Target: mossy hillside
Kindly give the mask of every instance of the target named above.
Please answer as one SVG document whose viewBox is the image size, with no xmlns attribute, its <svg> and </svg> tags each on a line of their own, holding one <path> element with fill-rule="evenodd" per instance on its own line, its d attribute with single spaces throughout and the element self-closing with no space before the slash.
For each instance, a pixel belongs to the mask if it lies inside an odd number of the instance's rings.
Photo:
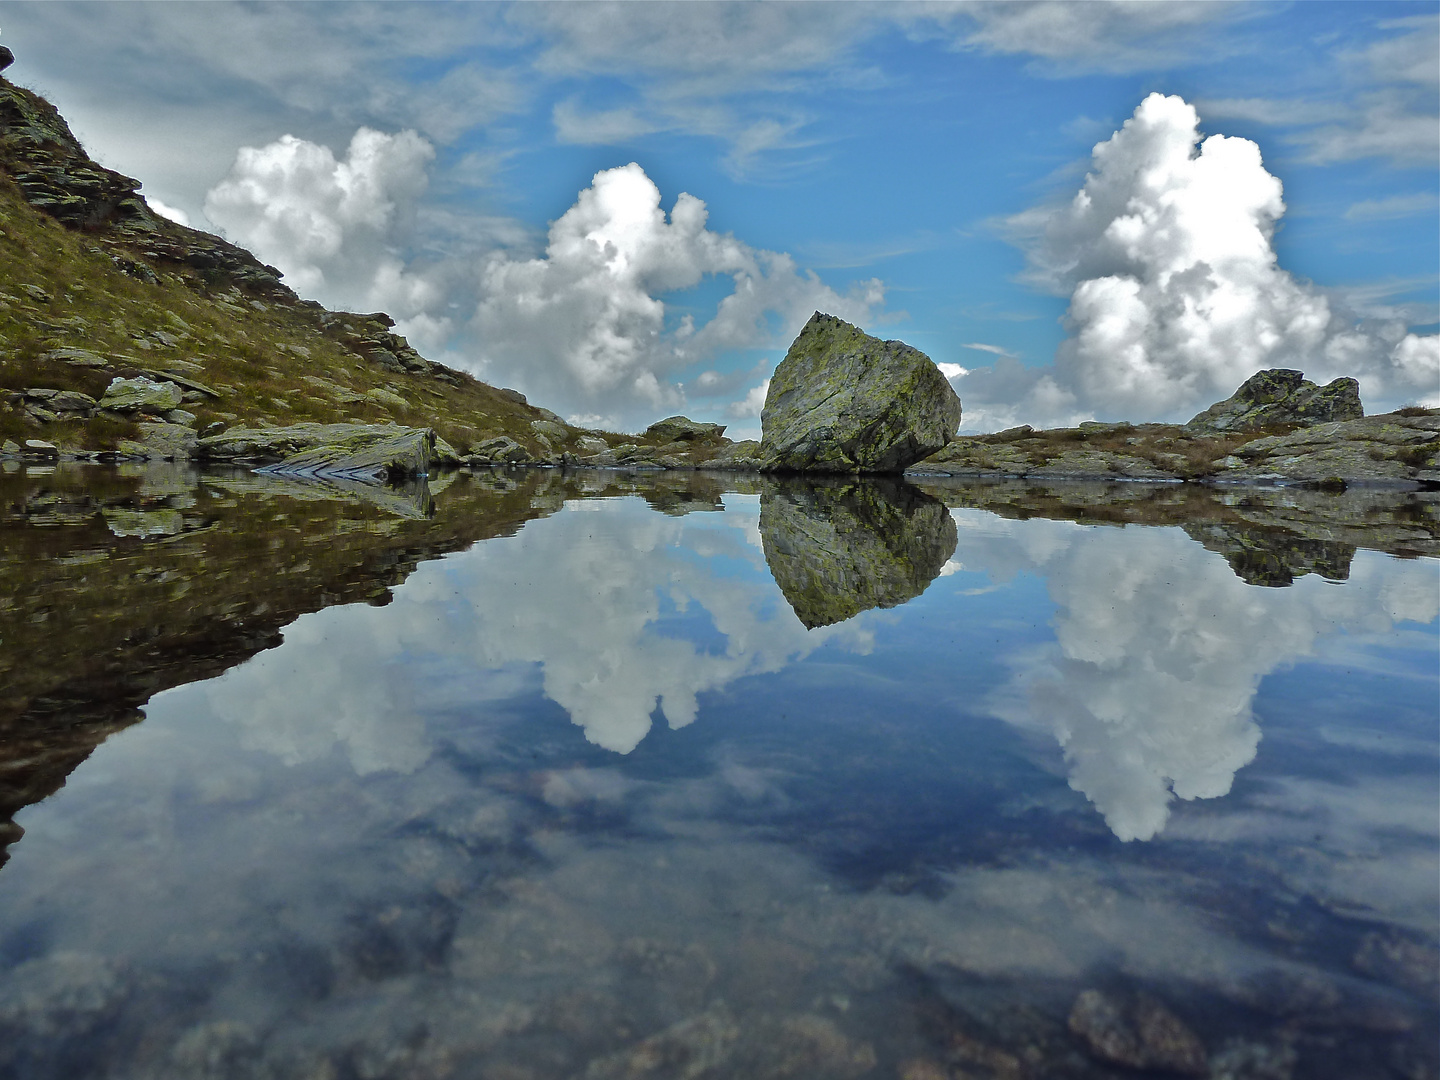
<svg viewBox="0 0 1440 1080">
<path fill-rule="evenodd" d="M 234 285 L 213 287 L 195 270 L 161 269 L 152 284 L 121 271 L 108 251 L 27 205 L 13 180 L 0 177 L 0 389 L 13 392 L 38 387 L 80 391 L 98 399 L 113 378 L 168 371 L 204 384 L 218 392 L 186 403 L 201 430 L 211 423 L 268 425 L 354 420 L 434 427 L 442 437 L 462 450 L 489 437 L 506 434 L 523 442 L 530 438 L 529 424 L 544 414 L 462 374 L 452 386 L 416 373 L 381 371 L 324 330 L 308 310 L 253 298 Z M 0 412 L 0 435 L 7 439 L 40 438 L 78 449 L 108 449 L 134 432 L 134 423 L 111 415 L 35 425 L 14 402 Z M 87 368 L 45 357 L 67 347 L 94 353 L 109 362 L 107 368 Z M 389 329 L 371 319 L 375 333 Z"/>
<path fill-rule="evenodd" d="M 184 406 L 200 431 L 212 424 L 261 426 L 350 420 L 432 427 L 459 451 L 504 434 L 540 455 L 545 451 L 530 424 L 558 418 L 518 396 L 419 358 L 383 315 L 332 313 L 298 298 L 279 281 L 279 272 L 225 241 L 155 216 L 138 193 L 138 183 L 91 162 L 52 106 L 24 88 L 0 80 L 0 440 L 43 439 L 77 451 L 111 449 L 135 433 L 134 421 L 112 414 L 54 421 L 19 397 L 28 388 L 74 390 L 98 399 L 114 377 L 167 371 L 215 392 L 191 391 Z M 67 348 L 94 354 L 104 366 L 67 363 L 56 354 Z M 565 426 L 565 437 L 548 440 L 560 452 L 585 432 Z"/>
</svg>

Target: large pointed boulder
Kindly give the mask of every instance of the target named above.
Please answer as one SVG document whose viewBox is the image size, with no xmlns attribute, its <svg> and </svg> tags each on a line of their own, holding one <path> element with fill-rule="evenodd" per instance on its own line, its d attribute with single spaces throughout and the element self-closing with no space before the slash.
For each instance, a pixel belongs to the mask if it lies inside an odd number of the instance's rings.
<svg viewBox="0 0 1440 1080">
<path fill-rule="evenodd" d="M 835 317 L 816 312 L 800 333 L 772 377 L 762 415 L 761 462 L 767 471 L 851 473 L 896 473 L 941 449 L 954 435 L 961 419 L 961 402 L 941 372 L 925 354 L 902 342 L 878 339 Z"/>
</svg>

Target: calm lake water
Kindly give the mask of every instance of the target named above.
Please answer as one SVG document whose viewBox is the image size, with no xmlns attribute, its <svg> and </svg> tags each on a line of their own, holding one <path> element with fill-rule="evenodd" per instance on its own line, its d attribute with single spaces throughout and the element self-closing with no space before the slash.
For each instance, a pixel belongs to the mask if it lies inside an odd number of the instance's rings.
<svg viewBox="0 0 1440 1080">
<path fill-rule="evenodd" d="M 1188 488 L 769 483 L 755 478 L 525 472 L 444 478 L 431 489 L 360 497 L 244 476 L 74 470 L 0 475 L 1 792 L 16 823 L 0 886 L 0 1076 L 22 1078 L 879 1078 L 905 1080 L 1201 1076 L 1236 1080 L 1436 1078 L 1440 1034 L 1440 658 L 1436 496 L 1204 493 Z"/>
</svg>

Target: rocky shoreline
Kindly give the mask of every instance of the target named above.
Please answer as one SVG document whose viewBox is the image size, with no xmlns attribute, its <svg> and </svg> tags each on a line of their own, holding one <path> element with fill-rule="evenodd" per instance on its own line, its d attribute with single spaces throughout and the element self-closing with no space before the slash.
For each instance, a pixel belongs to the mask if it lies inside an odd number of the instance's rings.
<svg viewBox="0 0 1440 1080">
<path fill-rule="evenodd" d="M 1238 437 L 1195 434 L 1176 424 L 1085 423 L 1075 428 L 1039 430 L 1024 427 L 987 435 L 958 436 L 938 452 L 906 468 L 905 475 L 1001 479 L 1180 482 L 1224 485 L 1329 487 L 1364 486 L 1409 490 L 1440 487 L 1440 410 L 1413 408 L 1392 413 Z M 638 436 L 581 433 L 578 451 L 538 453 L 510 437 L 497 438 L 487 452 L 462 454 L 430 429 L 388 424 L 343 423 L 231 428 L 203 438 L 183 426 L 159 422 L 116 452 L 72 451 L 38 439 L 0 444 L 0 460 L 42 465 L 58 462 L 192 461 L 198 464 L 239 465 L 295 475 L 363 470 L 371 480 L 396 480 L 457 468 L 557 467 L 632 470 L 768 471 L 758 443 L 725 439 L 717 425 L 692 425 L 714 431 L 668 438 L 648 431 Z M 356 460 L 358 450 L 373 448 L 385 461 Z M 682 417 L 661 424 L 691 424 Z"/>
</svg>

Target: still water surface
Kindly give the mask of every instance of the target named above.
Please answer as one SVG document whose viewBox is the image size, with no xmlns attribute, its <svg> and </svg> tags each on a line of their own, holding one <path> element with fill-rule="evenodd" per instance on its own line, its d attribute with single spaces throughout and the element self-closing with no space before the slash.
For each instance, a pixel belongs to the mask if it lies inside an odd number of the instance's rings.
<svg viewBox="0 0 1440 1080">
<path fill-rule="evenodd" d="M 222 538 L 256 578 L 234 605 L 284 606 L 266 590 L 311 571 L 344 532 L 407 550 L 394 584 L 311 602 L 246 661 L 153 694 L 139 721 L 104 740 L 55 793 L 16 814 L 24 833 L 0 875 L 0 1075 L 17 1077 L 470 1078 L 971 1078 L 1201 1076 L 1239 1080 L 1436 1076 L 1440 694 L 1437 562 L 1371 550 L 1266 549 L 1216 542 L 1215 526 L 1123 526 L 990 512 L 942 490 L 714 481 L 698 491 L 529 476 L 512 481 L 457 478 L 407 520 L 390 506 L 313 520 L 316 503 L 250 479 L 154 477 L 99 502 L 69 480 L 70 518 L 8 518 L 7 537 L 47 537 L 26 559 L 90 567 L 73 594 L 140 572 L 179 544 L 218 568 Z M 402 531 L 444 523 L 448 498 L 469 524 L 423 552 Z M 219 570 L 166 595 L 165 618 L 223 587 Z M 8 478 L 11 511 L 57 482 Z M 125 656 L 139 633 L 129 627 L 105 648 Z"/>
</svg>

